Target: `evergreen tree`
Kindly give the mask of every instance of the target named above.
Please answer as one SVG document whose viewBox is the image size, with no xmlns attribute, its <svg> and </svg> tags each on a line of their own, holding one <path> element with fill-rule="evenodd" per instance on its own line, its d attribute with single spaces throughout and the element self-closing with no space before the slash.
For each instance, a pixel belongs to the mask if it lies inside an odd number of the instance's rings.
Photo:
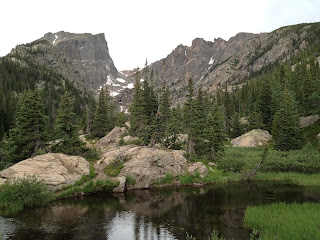
<svg viewBox="0 0 320 240">
<path fill-rule="evenodd" d="M 204 93 L 200 87 L 198 91 L 198 94 L 194 102 L 194 107 L 195 115 L 193 120 L 194 124 L 194 129 L 191 131 L 193 131 L 195 144 L 194 146 L 196 154 L 203 155 L 205 154 L 204 147 L 206 139 L 206 136 L 204 130 L 207 123 L 206 122 L 207 109 L 205 109 L 206 106 Z"/>
<path fill-rule="evenodd" d="M 96 108 L 96 102 L 93 96 L 93 94 L 90 94 L 89 97 L 87 109 L 86 124 L 86 130 L 87 134 L 91 134 L 92 132 L 93 123 L 95 118 Z"/>
<path fill-rule="evenodd" d="M 185 126 L 186 134 L 187 132 L 188 137 L 186 145 L 186 152 L 189 153 L 195 153 L 195 148 L 194 150 L 195 142 L 195 138 L 196 132 L 195 134 L 196 124 L 195 120 L 196 118 L 195 104 L 194 95 L 194 88 L 192 78 L 189 78 L 187 88 L 187 95 L 186 97 L 187 99 L 184 105 L 183 113 Z"/>
<path fill-rule="evenodd" d="M 132 135 L 137 136 L 139 136 L 141 132 L 146 125 L 146 118 L 145 114 L 143 94 L 141 85 L 140 80 L 140 75 L 139 68 L 136 73 L 136 76 L 134 88 L 134 92 L 133 101 L 129 109 L 131 116 L 130 115 L 131 128 L 130 130 Z"/>
<path fill-rule="evenodd" d="M 224 150 L 223 146 L 226 139 L 226 136 L 224 128 L 223 116 L 221 111 L 217 104 L 215 103 L 214 102 L 213 106 L 210 111 L 206 118 L 206 126 L 204 130 L 206 138 L 205 145 L 206 143 L 205 148 L 208 153 L 209 153 L 210 159 L 215 160 L 219 158 L 223 152 Z"/>
<path fill-rule="evenodd" d="M 292 95 L 287 88 L 285 88 L 283 94 L 280 104 L 279 108 L 275 114 L 274 117 L 272 129 L 272 135 L 275 142 L 276 149 L 287 151 L 293 149 L 298 149 L 300 146 L 301 135 L 299 127 L 299 117 L 296 104 L 294 99 Z"/>
<path fill-rule="evenodd" d="M 106 90 L 102 89 L 101 90 L 99 94 L 98 104 L 92 127 L 92 134 L 94 137 L 101 138 L 105 136 L 110 129 L 108 127 L 110 119 L 110 115 L 108 113 L 108 103 L 106 94 Z"/>
<path fill-rule="evenodd" d="M 260 112 L 253 112 L 249 115 L 248 120 L 249 123 L 248 130 L 257 129 L 263 129 L 264 127 L 264 126 L 261 114 Z"/>
<path fill-rule="evenodd" d="M 60 141 L 51 148 L 55 152 L 61 152 L 67 154 L 73 155 L 77 155 L 81 153 L 82 148 L 85 144 L 79 139 L 77 131 L 77 127 L 74 123 L 74 116 L 75 114 L 73 110 L 74 106 L 74 102 L 67 91 L 62 98 L 60 102 L 58 110 L 58 114 L 55 125 L 56 138 Z"/>
<path fill-rule="evenodd" d="M 235 138 L 241 135 L 242 133 L 242 126 L 241 126 L 239 114 L 236 112 L 235 112 L 232 118 L 232 124 L 231 137 L 234 138 Z"/>
<path fill-rule="evenodd" d="M 18 106 L 13 127 L 10 131 L 9 136 L 8 142 L 5 148 L 5 157 L 7 161 L 15 163 L 30 157 L 36 155 L 39 149 L 41 149 L 44 145 L 44 130 L 46 121 L 45 108 L 39 93 L 38 91 L 29 91 L 24 93 Z"/>
<path fill-rule="evenodd" d="M 261 87 L 260 92 L 258 96 L 257 102 L 258 108 L 258 112 L 261 112 L 262 119 L 264 126 L 265 124 L 266 129 L 270 131 L 271 130 L 272 122 L 273 119 L 271 113 L 272 96 L 269 79 L 268 78 L 266 79 L 262 79 L 261 83 L 260 81 Z"/>
</svg>

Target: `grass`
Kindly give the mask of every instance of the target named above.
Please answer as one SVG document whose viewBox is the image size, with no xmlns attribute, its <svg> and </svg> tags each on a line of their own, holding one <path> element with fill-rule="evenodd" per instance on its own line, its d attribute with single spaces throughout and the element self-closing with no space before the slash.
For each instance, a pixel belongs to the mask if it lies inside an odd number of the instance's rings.
<svg viewBox="0 0 320 240">
<path fill-rule="evenodd" d="M 294 173 L 290 172 L 288 173 L 281 172 L 277 173 L 257 173 L 257 174 L 253 179 L 253 180 L 270 181 L 278 181 L 280 182 L 293 184 L 297 185 L 315 187 L 320 187 L 320 173 L 314 174 L 308 174 Z"/>
<path fill-rule="evenodd" d="M 135 185 L 136 181 L 136 179 L 130 175 L 126 175 L 125 178 L 126 176 L 126 184 L 129 185 Z"/>
<path fill-rule="evenodd" d="M 115 182 L 108 179 L 103 181 L 104 180 L 99 180 L 95 181 L 91 179 L 91 180 L 87 182 L 84 186 L 75 185 L 75 184 L 68 189 L 65 190 L 55 195 L 55 198 L 58 199 L 64 198 L 72 196 L 77 196 L 75 195 L 86 193 L 84 194 L 99 192 L 111 192 L 114 187 L 118 186 L 119 182 Z"/>
<path fill-rule="evenodd" d="M 263 172 L 286 172 L 309 173 L 315 173 L 320 172 L 320 155 L 315 148 L 311 144 L 307 144 L 302 150 L 293 150 L 285 152 L 283 151 L 270 150 L 266 159 L 260 171 Z M 229 147 L 225 149 L 225 153 L 223 157 L 218 161 L 219 168 L 225 171 L 229 171 L 239 173 L 247 173 L 253 170 L 258 164 L 261 160 L 261 156 L 263 152 L 262 148 L 243 148 Z"/>
<path fill-rule="evenodd" d="M 118 176 L 120 172 L 123 167 L 123 162 L 118 160 L 114 160 L 113 162 L 108 165 L 104 168 L 104 171 L 106 175 L 112 177 L 116 177 Z"/>
<path fill-rule="evenodd" d="M 153 184 L 158 185 L 162 185 L 169 184 L 173 183 L 173 182 L 175 178 L 172 174 L 168 173 L 166 173 L 165 177 L 159 180 L 155 181 L 155 183 Z"/>
<path fill-rule="evenodd" d="M 301 204 L 295 203 L 291 204 L 281 203 L 275 203 L 270 205 L 256 206 L 248 207 L 245 214 L 244 221 L 244 225 L 248 228 L 254 230 L 252 236 L 253 239 L 258 239 L 262 240 L 271 239 L 291 240 L 310 239 L 320 239 L 320 203 L 305 203 Z"/>
<path fill-rule="evenodd" d="M 52 199 L 52 195 L 48 190 L 43 181 L 38 180 L 34 177 L 28 176 L 28 177 L 12 181 L 7 182 L 0 187 L 0 215 L 8 215 L 13 214 L 26 208 L 38 206 L 42 205 L 46 203 Z"/>
<path fill-rule="evenodd" d="M 190 175 L 190 174 L 186 172 L 184 175 L 180 176 L 179 175 L 179 180 L 181 184 L 186 185 L 188 185 L 194 183 L 202 182 L 202 180 L 199 174 L 199 173 L 196 172 L 195 175 Z"/>
</svg>

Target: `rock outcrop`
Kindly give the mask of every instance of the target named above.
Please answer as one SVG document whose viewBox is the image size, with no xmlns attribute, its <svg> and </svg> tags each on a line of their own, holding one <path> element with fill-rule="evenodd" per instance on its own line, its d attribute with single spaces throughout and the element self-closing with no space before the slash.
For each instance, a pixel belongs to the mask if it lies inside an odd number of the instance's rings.
<svg viewBox="0 0 320 240">
<path fill-rule="evenodd" d="M 119 72 L 116 68 L 111 57 L 110 56 L 107 42 L 103 33 L 94 35 L 89 33 L 77 34 L 62 31 L 55 33 L 48 33 L 40 40 L 46 40 L 60 53 L 67 63 L 71 65 L 75 72 L 79 73 L 84 80 L 84 85 L 87 90 L 95 90 L 108 85 L 112 95 L 117 95 L 117 91 L 121 89 L 122 90 L 121 86 L 127 85 L 125 75 Z"/>
<path fill-rule="evenodd" d="M 95 145 L 95 146 L 103 152 L 105 152 L 113 148 L 117 147 L 122 135 L 127 131 L 126 127 L 116 127 L 104 137 L 99 140 Z"/>
<path fill-rule="evenodd" d="M 313 115 L 305 117 L 300 117 L 299 122 L 300 127 L 303 128 L 307 127 L 313 124 L 319 120 L 320 118 L 318 114 L 317 115 Z"/>
<path fill-rule="evenodd" d="M 195 163 L 191 163 L 188 168 L 188 170 L 189 174 L 194 175 L 195 175 L 197 171 L 202 179 L 208 172 L 208 170 L 206 166 L 201 162 L 197 162 Z"/>
<path fill-rule="evenodd" d="M 129 175 L 134 178 L 136 182 L 133 186 L 129 186 L 130 189 L 139 189 L 150 188 L 154 182 L 163 178 L 168 173 L 174 176 L 183 175 L 187 169 L 187 160 L 183 156 L 183 151 L 170 151 L 151 148 L 140 146 L 131 145 L 127 145 L 110 151 L 103 154 L 98 164 L 103 166 L 104 165 L 108 165 L 114 161 L 123 161 L 123 167 L 120 172 L 119 177 Z"/>
<path fill-rule="evenodd" d="M 84 158 L 77 156 L 69 156 L 64 154 L 58 153 L 47 153 L 49 154 L 39 155 L 22 161 L 0 172 L 0 181 L 4 182 L 6 180 L 13 180 L 19 178 L 24 178 L 28 176 L 34 176 L 40 180 L 44 180 L 45 184 L 51 189 L 58 189 L 65 185 L 72 184 L 81 178 L 82 175 L 88 175 L 90 171 L 89 168 L 89 164 Z"/>
<path fill-rule="evenodd" d="M 234 147 L 255 147 L 263 145 L 267 143 L 272 137 L 270 133 L 268 131 L 259 129 L 253 129 L 253 130 L 232 140 L 231 143 Z"/>
</svg>

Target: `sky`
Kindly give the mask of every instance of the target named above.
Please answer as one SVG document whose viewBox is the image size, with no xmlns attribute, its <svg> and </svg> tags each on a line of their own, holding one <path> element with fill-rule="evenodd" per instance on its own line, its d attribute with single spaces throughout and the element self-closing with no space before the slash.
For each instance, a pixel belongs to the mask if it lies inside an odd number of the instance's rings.
<svg viewBox="0 0 320 240">
<path fill-rule="evenodd" d="M 314 0 L 188 0 L 92 0 L 88 1 L 76 0 L 10 0 L 1 2 L 0 15 L 0 56 L 5 56 L 17 45 L 31 42 L 41 37 L 48 32 L 65 31 L 75 33 L 90 33 L 95 34 L 104 33 L 108 44 L 110 55 L 119 71 L 132 69 L 136 67 L 142 67 L 147 59 L 150 64 L 165 57 L 180 44 L 191 46 L 192 40 L 198 37 L 203 38 L 208 41 L 212 41 L 216 38 L 220 37 L 226 40 L 240 32 L 249 32 L 254 33 L 269 32 L 283 26 L 301 23 L 320 22 L 320 0 Z"/>
</svg>

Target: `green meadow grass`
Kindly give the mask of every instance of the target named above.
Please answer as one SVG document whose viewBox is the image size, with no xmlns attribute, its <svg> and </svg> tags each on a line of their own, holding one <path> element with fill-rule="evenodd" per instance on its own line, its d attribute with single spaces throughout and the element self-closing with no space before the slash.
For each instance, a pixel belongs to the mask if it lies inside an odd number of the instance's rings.
<svg viewBox="0 0 320 240">
<path fill-rule="evenodd" d="M 268 240 L 274 239 L 289 240 L 313 240 L 320 239 L 320 203 L 305 203 L 301 204 L 295 203 L 291 204 L 281 203 L 275 203 L 270 205 L 254 206 L 248 207 L 245 213 L 244 224 L 247 228 L 252 229 L 251 239 Z"/>
</svg>

